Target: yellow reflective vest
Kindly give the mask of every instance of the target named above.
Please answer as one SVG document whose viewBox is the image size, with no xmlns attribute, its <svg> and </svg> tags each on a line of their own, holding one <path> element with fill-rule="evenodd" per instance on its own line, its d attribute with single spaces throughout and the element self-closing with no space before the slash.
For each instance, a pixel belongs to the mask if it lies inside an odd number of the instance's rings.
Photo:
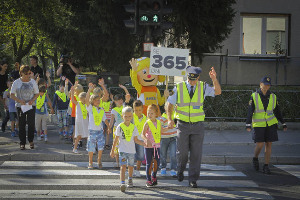
<svg viewBox="0 0 300 200">
<path fill-rule="evenodd" d="M 153 123 L 149 118 L 147 121 L 148 124 L 154 139 L 155 143 L 160 143 L 161 139 L 161 122 L 158 120 L 156 120 L 157 124 L 156 126 L 158 127 L 155 127 Z"/>
<path fill-rule="evenodd" d="M 204 88 L 203 86 L 205 84 L 201 81 L 197 83 L 195 87 L 195 91 L 193 96 L 192 99 L 190 98 L 188 88 L 187 90 L 186 82 L 182 82 L 178 84 L 177 85 L 177 104 L 176 109 L 175 118 L 181 120 L 185 122 L 195 122 L 204 121 L 205 115 L 203 108 L 204 94 L 203 96 L 204 90 L 203 92 Z"/>
<path fill-rule="evenodd" d="M 277 98 L 275 94 L 272 93 L 270 94 L 269 103 L 265 112 L 264 107 L 261 99 L 259 93 L 256 92 L 252 94 L 252 96 L 255 108 L 252 119 L 252 126 L 255 127 L 266 127 L 266 125 L 270 126 L 278 123 L 278 121 L 273 112 L 274 108 L 275 110 L 276 102 Z"/>
<path fill-rule="evenodd" d="M 134 112 L 133 114 L 134 124 L 137 128 L 140 136 L 143 130 L 143 128 L 147 118 L 146 117 L 143 113 L 142 116 L 143 116 L 141 122 L 138 117 Z"/>
<path fill-rule="evenodd" d="M 131 141 L 132 135 L 135 127 L 131 122 L 130 125 L 127 127 L 124 123 L 123 121 L 120 125 L 120 126 L 122 129 L 124 133 L 126 141 L 129 141 L 127 142 Z"/>
</svg>

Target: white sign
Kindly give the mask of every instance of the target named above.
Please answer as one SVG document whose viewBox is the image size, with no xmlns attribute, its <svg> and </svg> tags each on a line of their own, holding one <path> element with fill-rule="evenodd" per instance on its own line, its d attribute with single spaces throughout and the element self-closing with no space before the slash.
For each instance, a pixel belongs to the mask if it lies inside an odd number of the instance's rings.
<svg viewBox="0 0 300 200">
<path fill-rule="evenodd" d="M 160 47 L 151 47 L 150 58 L 150 69 L 149 73 L 151 74 L 158 75 L 179 76 L 186 76 L 186 68 L 188 65 L 189 50 L 187 49 L 168 48 Z"/>
<path fill-rule="evenodd" d="M 143 45 L 144 49 L 143 48 L 144 52 L 150 52 L 151 51 L 151 47 L 155 46 L 154 45 L 154 43 L 143 43 L 144 47 Z"/>
</svg>

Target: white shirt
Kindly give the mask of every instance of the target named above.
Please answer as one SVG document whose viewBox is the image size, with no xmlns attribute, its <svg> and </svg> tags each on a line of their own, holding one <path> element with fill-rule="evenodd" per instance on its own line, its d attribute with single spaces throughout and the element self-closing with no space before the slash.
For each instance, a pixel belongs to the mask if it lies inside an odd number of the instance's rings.
<svg viewBox="0 0 300 200">
<path fill-rule="evenodd" d="M 114 126 L 115 127 L 116 127 L 121 123 L 124 121 L 122 117 L 116 110 L 112 109 L 111 114 L 115 115 L 114 116 L 114 121 L 115 119 Z"/>
<path fill-rule="evenodd" d="M 129 153 L 134 154 L 136 153 L 134 139 L 134 137 L 139 135 L 137 128 L 135 126 L 132 135 L 131 140 L 129 141 L 126 140 L 125 135 L 120 125 L 118 125 L 115 134 L 117 136 L 119 136 L 119 144 L 118 149 L 119 147 L 119 152 Z"/>
<path fill-rule="evenodd" d="M 98 131 L 99 129 L 99 131 L 103 130 L 103 123 L 101 123 L 104 122 L 106 119 L 105 111 L 102 119 L 102 121 L 100 124 L 101 125 L 97 126 L 95 124 L 93 113 L 93 106 L 90 104 L 87 109 L 89 117 L 89 124 L 88 129 L 90 130 L 94 130 Z M 99 107 L 99 109 L 97 109 L 98 113 L 101 113 L 99 112 L 103 109 Z"/>
<path fill-rule="evenodd" d="M 28 82 L 23 82 L 20 78 L 14 81 L 11 89 L 11 93 L 15 94 L 15 96 L 21 100 L 24 100 L 27 104 L 34 96 L 34 95 L 39 93 L 38 85 L 34 79 L 32 79 Z M 21 104 L 16 101 L 16 107 L 21 107 Z M 35 102 L 31 105 L 35 106 L 36 104 Z"/>
<path fill-rule="evenodd" d="M 79 102 L 76 107 L 76 111 L 75 124 L 75 138 L 79 135 L 81 135 L 82 138 L 87 138 L 89 135 L 88 126 L 89 122 L 88 115 L 84 120 L 83 117 L 80 105 L 79 106 Z"/>
</svg>

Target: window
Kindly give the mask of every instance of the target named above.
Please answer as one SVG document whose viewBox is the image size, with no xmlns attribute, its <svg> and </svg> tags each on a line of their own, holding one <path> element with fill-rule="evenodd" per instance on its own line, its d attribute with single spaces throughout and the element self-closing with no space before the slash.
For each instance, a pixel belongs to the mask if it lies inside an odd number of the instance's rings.
<svg viewBox="0 0 300 200">
<path fill-rule="evenodd" d="M 241 14 L 241 30 L 242 34 L 241 41 L 241 54 L 253 54 L 266 55 L 284 54 L 288 48 L 288 15 L 272 15 L 250 14 Z"/>
</svg>

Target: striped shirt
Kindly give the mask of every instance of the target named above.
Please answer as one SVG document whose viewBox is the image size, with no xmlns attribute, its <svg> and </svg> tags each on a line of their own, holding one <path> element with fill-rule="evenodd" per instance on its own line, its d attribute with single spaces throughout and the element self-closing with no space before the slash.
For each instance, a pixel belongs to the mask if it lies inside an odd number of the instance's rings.
<svg viewBox="0 0 300 200">
<path fill-rule="evenodd" d="M 166 132 L 165 133 L 161 133 L 161 138 L 165 138 L 176 137 L 177 135 L 177 130 L 174 126 L 174 128 L 170 129 Z M 163 128 L 164 128 L 168 127 L 168 121 L 167 119 L 163 117 L 159 117 L 158 119 L 160 120 Z"/>
</svg>

